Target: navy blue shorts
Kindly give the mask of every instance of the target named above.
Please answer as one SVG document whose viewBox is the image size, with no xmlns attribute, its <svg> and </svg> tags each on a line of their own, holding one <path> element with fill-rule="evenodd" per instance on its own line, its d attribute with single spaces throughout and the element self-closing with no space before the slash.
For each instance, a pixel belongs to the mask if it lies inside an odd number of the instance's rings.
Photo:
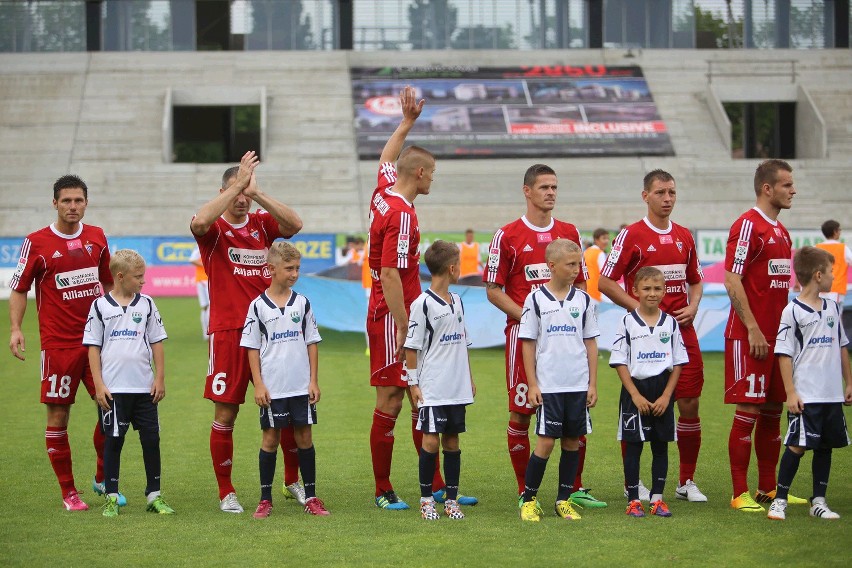
<svg viewBox="0 0 852 568">
<path fill-rule="evenodd" d="M 788 412 L 788 430 L 784 440 L 784 445 L 804 447 L 809 449 L 845 447 L 850 444 L 843 408 L 843 403 L 805 403 L 802 414 L 793 414 Z"/>
<path fill-rule="evenodd" d="M 98 406 L 102 431 L 107 437 L 124 437 L 132 424 L 135 430 L 149 432 L 160 432 L 157 405 L 153 403 L 153 396 L 149 393 L 111 393 L 112 400 L 108 411 Z"/>
<path fill-rule="evenodd" d="M 317 423 L 316 409 L 315 405 L 310 403 L 308 394 L 280 399 L 273 399 L 268 407 L 260 408 L 260 425 L 263 430 L 271 428 L 279 429 L 294 425 L 312 425 Z"/>
<path fill-rule="evenodd" d="M 651 414 L 644 415 L 640 414 L 627 390 L 622 386 L 620 397 L 619 421 L 617 439 L 626 442 L 640 442 L 657 441 L 670 442 L 676 440 L 676 426 L 674 410 L 674 395 L 670 400 L 669 404 L 662 416 L 655 416 Z M 670 373 L 666 372 L 660 375 L 641 380 L 634 379 L 634 384 L 641 395 L 652 403 L 662 395 L 668 383 Z"/>
<path fill-rule="evenodd" d="M 561 438 L 565 437 L 576 438 L 592 432 L 591 420 L 587 407 L 587 391 L 579 392 L 553 393 L 542 393 L 542 404 L 536 408 L 536 424 L 535 433 L 540 436 L 555 438 Z"/>
<path fill-rule="evenodd" d="M 418 413 L 417 430 L 431 434 L 458 434 L 466 431 L 465 417 L 466 417 L 466 405 L 444 405 L 442 406 L 428 406 L 420 407 Z"/>
</svg>

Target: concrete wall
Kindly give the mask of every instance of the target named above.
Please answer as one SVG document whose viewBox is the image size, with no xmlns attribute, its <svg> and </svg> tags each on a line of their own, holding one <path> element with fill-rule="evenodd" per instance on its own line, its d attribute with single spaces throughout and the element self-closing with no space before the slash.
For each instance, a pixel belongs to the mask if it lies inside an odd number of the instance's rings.
<svg viewBox="0 0 852 568">
<path fill-rule="evenodd" d="M 852 175 L 852 54 L 849 50 L 724 52 L 720 51 L 645 50 L 628 59 L 621 49 L 524 52 L 308 52 L 0 54 L 0 150 L 5 159 L 5 183 L 1 186 L 0 235 L 20 235 L 54 220 L 50 190 L 53 180 L 68 171 L 81 175 L 91 187 L 88 221 L 103 226 L 110 235 L 183 234 L 195 209 L 215 194 L 224 165 L 168 163 L 163 130 L 167 97 L 209 97 L 228 92 L 265 93 L 266 117 L 264 160 L 257 173 L 262 188 L 300 211 L 308 232 L 365 230 L 367 202 L 375 182 L 375 162 L 359 162 L 355 149 L 348 67 L 353 66 L 392 65 L 475 64 L 483 66 L 593 64 L 642 66 L 677 152 L 673 157 L 547 159 L 560 175 L 560 198 L 555 214 L 584 228 L 611 227 L 640 218 L 646 210 L 640 198 L 642 175 L 657 166 L 673 172 L 680 190 L 675 220 L 694 228 L 723 228 L 753 203 L 751 180 L 757 160 L 733 160 L 708 103 L 708 58 L 726 63 L 717 69 L 741 69 L 744 55 L 753 58 L 743 69 L 755 76 L 718 73 L 712 77 L 712 88 L 722 99 L 764 92 L 768 96 L 796 96 L 798 85 L 806 88 L 826 125 L 827 157 L 794 160 L 798 193 L 793 210 L 781 217 L 789 227 L 817 227 L 830 213 L 847 226 L 852 225 L 852 193 L 846 184 Z M 416 202 L 422 225 L 431 230 L 458 230 L 470 226 L 487 233 L 524 212 L 520 181 L 530 159 L 441 160 L 431 195 Z M 791 81 L 788 60 L 796 60 L 797 76 Z"/>
</svg>

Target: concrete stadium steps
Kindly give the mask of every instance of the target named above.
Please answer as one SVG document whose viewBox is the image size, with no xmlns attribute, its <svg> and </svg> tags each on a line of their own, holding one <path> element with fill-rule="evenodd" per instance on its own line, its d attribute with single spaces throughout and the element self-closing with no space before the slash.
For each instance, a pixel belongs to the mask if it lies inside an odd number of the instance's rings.
<svg viewBox="0 0 852 568">
<path fill-rule="evenodd" d="M 560 177 L 559 204 L 554 214 L 587 229 L 635 221 L 646 212 L 640 196 L 643 173 L 658 167 L 670 171 L 678 181 L 677 221 L 693 228 L 724 228 L 754 201 L 751 183 L 757 160 L 731 160 L 713 122 L 706 102 L 708 59 L 716 60 L 714 84 L 771 91 L 785 82 L 790 60 L 796 60 L 797 81 L 809 90 L 827 125 L 828 160 L 793 160 L 798 191 L 793 210 L 782 215 L 788 227 L 816 227 L 830 214 L 848 227 L 852 220 L 852 73 L 852 53 L 848 50 L 699 51 L 606 49 L 557 51 L 275 52 L 0 54 L 0 151 L 6 160 L 0 217 L 0 234 L 19 236 L 53 219 L 49 188 L 56 177 L 70 171 L 81 175 L 92 188 L 87 221 L 104 226 L 110 234 L 185 234 L 192 213 L 216 193 L 225 164 L 164 164 L 161 132 L 166 93 L 226 90 L 265 90 L 267 110 L 266 144 L 258 178 L 262 189 L 294 207 L 303 218 L 306 232 L 350 232 L 366 230 L 367 204 L 376 180 L 375 160 L 359 161 L 355 147 L 349 74 L 349 66 L 506 65 L 641 65 L 676 149 L 676 156 L 560 159 L 440 160 L 432 194 L 416 202 L 424 230 L 456 231 L 470 226 L 486 234 L 523 213 L 522 176 L 528 165 L 540 160 L 552 165 Z M 769 70 L 771 77 L 739 77 L 737 73 L 761 74 Z"/>
</svg>

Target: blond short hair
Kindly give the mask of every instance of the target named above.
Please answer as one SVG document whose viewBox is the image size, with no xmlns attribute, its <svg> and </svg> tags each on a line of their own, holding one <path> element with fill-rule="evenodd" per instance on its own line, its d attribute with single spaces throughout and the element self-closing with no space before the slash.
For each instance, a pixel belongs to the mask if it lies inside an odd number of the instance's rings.
<svg viewBox="0 0 852 568">
<path fill-rule="evenodd" d="M 119 273 L 126 273 L 132 269 L 145 266 L 144 258 L 137 252 L 131 249 L 121 249 L 114 252 L 110 260 L 109 268 L 112 275 L 114 276 Z"/>
<path fill-rule="evenodd" d="M 301 255 L 300 251 L 290 243 L 285 241 L 276 241 L 271 246 L 268 252 L 267 259 L 267 264 L 275 264 L 279 262 L 288 262 L 301 259 Z"/>
<path fill-rule="evenodd" d="M 581 250 L 578 244 L 568 239 L 557 239 L 548 244 L 545 250 L 545 258 L 546 262 L 552 262 L 566 254 L 575 253 L 580 253 Z"/>
</svg>

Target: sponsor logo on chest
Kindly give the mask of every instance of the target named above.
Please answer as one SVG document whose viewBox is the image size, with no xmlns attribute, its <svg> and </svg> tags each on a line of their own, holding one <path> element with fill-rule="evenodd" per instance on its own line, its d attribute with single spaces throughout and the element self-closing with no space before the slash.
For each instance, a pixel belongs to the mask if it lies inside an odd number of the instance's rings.
<svg viewBox="0 0 852 568">
<path fill-rule="evenodd" d="M 259 250 L 237 248 L 233 247 L 228 247 L 228 256 L 233 264 L 240 265 L 258 267 L 265 265 L 268 251 L 266 248 Z"/>
<path fill-rule="evenodd" d="M 524 273 L 527 281 L 550 280 L 551 276 L 550 270 L 546 263 L 539 263 L 535 264 L 529 264 L 524 267 Z"/>
<path fill-rule="evenodd" d="M 57 273 L 55 276 L 56 288 L 60 290 L 68 288 L 83 286 L 91 284 L 95 284 L 99 282 L 98 272 L 96 267 L 91 267 L 72 271 Z"/>
</svg>

